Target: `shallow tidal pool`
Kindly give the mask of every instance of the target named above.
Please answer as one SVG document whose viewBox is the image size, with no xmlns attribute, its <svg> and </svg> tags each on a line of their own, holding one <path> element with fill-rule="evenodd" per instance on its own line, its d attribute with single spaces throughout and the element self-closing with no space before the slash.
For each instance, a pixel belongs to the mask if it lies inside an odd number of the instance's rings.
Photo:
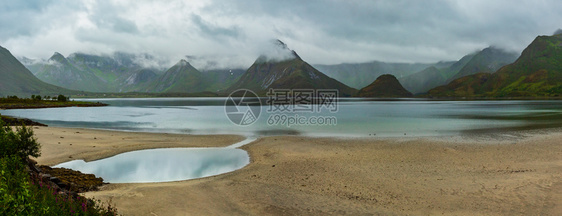
<svg viewBox="0 0 562 216">
<path fill-rule="evenodd" d="M 242 168 L 250 163 L 249 154 L 245 151 L 240 149 L 228 148 L 172 148 L 154 149 L 134 151 L 120 154 L 104 159 L 88 162 L 81 160 L 76 160 L 67 162 L 54 166 L 58 168 L 68 168 L 80 171 L 84 173 L 90 173 L 103 178 L 105 182 L 114 183 L 141 183 L 178 181 L 212 176 L 229 172 Z"/>
</svg>

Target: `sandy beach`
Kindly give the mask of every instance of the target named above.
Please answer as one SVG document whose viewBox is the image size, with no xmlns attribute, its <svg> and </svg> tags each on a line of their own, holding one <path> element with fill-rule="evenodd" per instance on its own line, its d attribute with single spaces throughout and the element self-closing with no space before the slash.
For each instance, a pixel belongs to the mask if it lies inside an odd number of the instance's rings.
<svg viewBox="0 0 562 216">
<path fill-rule="evenodd" d="M 67 161 L 78 159 L 82 159 L 88 161 L 105 158 L 111 156 L 121 153 L 137 150 L 159 148 L 188 147 L 224 147 L 245 139 L 244 137 L 233 135 L 216 135 L 212 136 L 204 135 L 185 135 L 158 133 L 145 133 L 82 129 L 71 128 L 41 127 L 33 127 L 35 135 L 42 146 L 41 150 L 42 156 L 38 158 L 38 162 L 45 165 L 55 165 Z"/>
<path fill-rule="evenodd" d="M 559 215 L 562 211 L 562 134 L 559 129 L 522 134 L 492 134 L 485 136 L 434 138 L 351 139 L 315 138 L 291 136 L 266 137 L 241 147 L 250 153 L 251 163 L 243 169 L 213 177 L 178 182 L 135 184 L 108 184 L 99 191 L 85 193 L 89 197 L 112 201 L 122 215 L 343 215 Z M 135 133 L 67 128 L 34 127 L 35 134 L 42 145 L 42 156 L 37 159 L 40 164 L 52 165 L 62 162 L 77 159 L 94 160 L 133 150 L 166 147 L 211 147 L 227 146 L 245 138 L 231 135 L 215 135 L 211 136 Z"/>
</svg>

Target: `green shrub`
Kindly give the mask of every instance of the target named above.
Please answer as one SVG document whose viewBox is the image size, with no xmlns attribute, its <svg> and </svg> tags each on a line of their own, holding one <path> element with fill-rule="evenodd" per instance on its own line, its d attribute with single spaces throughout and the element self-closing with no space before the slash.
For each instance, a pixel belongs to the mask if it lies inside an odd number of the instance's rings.
<svg viewBox="0 0 562 216">
<path fill-rule="evenodd" d="M 32 195 L 31 186 L 28 180 L 29 176 L 26 172 L 20 158 L 16 156 L 8 156 L 0 159 L 0 215 L 31 215 L 37 210 L 35 201 L 31 199 Z"/>
<path fill-rule="evenodd" d="M 100 201 L 96 202 L 81 196 L 74 197 L 74 196 L 62 193 L 47 183 L 45 183 L 37 176 L 30 177 L 25 170 L 25 165 L 20 161 L 19 157 L 12 156 L 0 159 L 0 215 L 54 215 L 58 216 L 71 215 L 116 215 L 116 211 L 111 205 L 103 206 Z"/>
<path fill-rule="evenodd" d="M 16 127 L 16 131 L 12 130 L 11 126 L 5 126 L 3 122 L 0 119 L 0 158 L 6 157 L 11 155 L 18 156 L 22 161 L 30 156 L 33 157 L 40 157 L 40 144 L 36 140 L 34 136 L 31 128 L 26 126 Z"/>
<path fill-rule="evenodd" d="M 68 101 L 68 98 L 63 95 L 58 95 L 57 100 L 60 102 L 64 102 Z"/>
<path fill-rule="evenodd" d="M 17 128 L 15 132 L 9 127 L 3 125 L 3 121 L 0 121 L 0 215 L 54 215 L 58 216 L 71 215 L 116 215 L 116 209 L 110 205 L 103 206 L 100 201 L 94 201 L 81 196 L 76 196 L 66 193 L 59 192 L 57 188 L 51 186 L 52 182 L 44 182 L 37 174 L 29 175 L 26 158 L 29 156 L 38 157 L 40 154 L 40 145 L 36 142 L 31 128 L 23 126 Z"/>
</svg>

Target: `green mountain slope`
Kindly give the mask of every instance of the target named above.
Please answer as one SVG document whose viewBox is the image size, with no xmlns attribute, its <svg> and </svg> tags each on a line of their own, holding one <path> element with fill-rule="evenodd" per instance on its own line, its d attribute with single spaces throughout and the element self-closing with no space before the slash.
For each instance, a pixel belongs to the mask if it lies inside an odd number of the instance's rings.
<svg viewBox="0 0 562 216">
<path fill-rule="evenodd" d="M 35 60 L 24 57 L 16 57 L 27 69 L 35 75 L 43 66 L 43 64 L 40 64 L 42 63 Z"/>
<path fill-rule="evenodd" d="M 35 74 L 41 80 L 51 84 L 71 89 L 78 90 L 97 92 L 103 91 L 106 87 L 106 82 L 104 82 L 89 71 L 80 69 L 59 53 L 57 52 L 44 64 L 43 64 Z"/>
<path fill-rule="evenodd" d="M 145 85 L 142 85 L 134 91 L 141 92 L 168 93 L 187 93 L 210 92 L 219 92 L 224 91 L 231 85 L 239 79 L 244 72 L 242 69 L 217 69 L 204 71 L 202 72 L 193 67 L 190 63 L 185 60 L 181 60 L 175 65 L 169 69 L 162 75 L 155 78 L 150 82 Z"/>
<path fill-rule="evenodd" d="M 388 63 L 376 61 L 367 63 L 328 65 L 313 65 L 327 75 L 351 87 L 360 88 L 367 86 L 378 77 L 384 74 L 390 74 L 396 76 L 408 91 L 415 93 L 424 93 L 428 90 L 437 86 L 445 84 L 448 79 L 458 73 L 472 58 L 476 54 L 469 54 L 457 61 L 443 61 L 435 63 Z M 434 70 L 441 71 L 438 73 Z"/>
<path fill-rule="evenodd" d="M 203 74 L 192 66 L 187 61 L 182 59 L 175 65 L 169 69 L 161 76 L 150 85 L 147 90 L 150 92 L 189 93 L 194 92 L 202 92 L 205 87 L 205 83 L 204 81 Z"/>
<path fill-rule="evenodd" d="M 236 82 L 245 73 L 245 69 L 214 69 L 210 70 L 202 71 L 205 83 L 206 83 L 205 91 L 216 92 L 224 91 L 225 90 Z"/>
<path fill-rule="evenodd" d="M 340 96 L 352 96 L 358 91 L 336 80 L 325 75 L 300 58 L 294 51 L 288 49 L 283 42 L 278 41 L 280 52 L 284 52 L 288 53 L 287 58 L 280 60 L 274 60 L 266 56 L 260 56 L 248 70 L 241 76 L 239 80 L 228 89 L 229 92 L 239 89 L 249 89 L 260 95 L 266 95 L 267 90 L 271 88 L 278 89 L 338 89 Z"/>
<path fill-rule="evenodd" d="M 501 67 L 514 62 L 518 55 L 514 53 L 507 52 L 497 48 L 489 47 L 475 53 L 468 54 L 450 66 L 445 68 L 429 67 L 421 71 L 405 77 L 399 78 L 399 80 L 405 88 L 415 94 L 425 93 L 431 89 L 436 87 L 450 83 L 452 80 L 481 72 L 486 73 L 493 73 Z"/>
<path fill-rule="evenodd" d="M 443 72 L 435 67 L 432 66 L 424 70 L 400 79 L 400 83 L 402 83 L 404 87 L 410 91 L 415 94 L 427 92 L 426 91 L 437 86 L 442 85 L 446 82 L 446 78 Z"/>
<path fill-rule="evenodd" d="M 373 82 L 378 77 L 384 74 L 391 74 L 399 78 L 407 76 L 431 66 L 442 67 L 449 67 L 451 63 L 449 62 L 441 62 L 437 64 L 429 64 L 417 63 L 413 64 L 405 63 L 388 63 L 377 61 L 372 61 L 374 62 L 351 64 L 352 63 L 347 63 L 335 65 L 314 65 L 314 67 L 328 76 L 333 78 L 353 88 L 361 88 L 366 86 Z"/>
<path fill-rule="evenodd" d="M 147 86 L 152 82 L 158 78 L 158 71 L 148 68 L 144 68 L 125 75 L 125 79 L 121 83 L 121 85 L 117 92 L 147 92 Z"/>
<path fill-rule="evenodd" d="M 444 78 L 445 76 L 447 80 L 449 79 L 456 74 L 469 63 L 476 54 L 477 53 L 473 53 L 466 55 L 450 66 L 450 67 L 442 69 L 443 70 Z"/>
<path fill-rule="evenodd" d="M 435 65 L 437 66 L 430 66 L 418 72 L 411 74 L 407 76 L 398 78 L 399 80 L 407 90 L 415 94 L 424 93 L 433 88 L 447 83 L 447 79 L 456 74 L 460 70 L 472 59 L 475 54 L 470 54 L 461 58 L 460 60 L 446 64 L 440 62 Z"/>
<path fill-rule="evenodd" d="M 237 81 L 244 71 L 239 69 L 218 69 L 201 72 L 190 66 L 182 69 L 181 66 L 175 65 L 164 72 L 156 66 L 144 66 L 140 64 L 146 61 L 156 62 L 155 58 L 146 54 L 138 55 L 118 52 L 111 55 L 93 55 L 81 53 L 73 53 L 66 58 L 57 53 L 47 61 L 35 61 L 24 57 L 20 58 L 29 69 L 41 79 L 47 82 L 75 89 L 96 92 L 130 92 L 175 93 L 186 93 L 208 91 L 215 92 L 224 90 Z"/>
<path fill-rule="evenodd" d="M 135 59 L 140 57 L 140 63 L 143 60 L 149 60 L 154 57 L 147 55 L 136 55 L 118 52 L 111 55 L 94 55 L 79 53 L 73 53 L 66 58 L 58 53 L 56 53 L 47 61 L 36 61 L 28 59 L 24 57 L 20 59 L 28 69 L 42 80 L 56 85 L 65 86 L 73 89 L 97 92 L 125 92 L 139 90 L 146 84 L 148 78 L 152 80 L 161 73 L 160 69 L 153 67 L 145 67 L 135 62 Z"/>
<path fill-rule="evenodd" d="M 37 78 L 6 49 L 0 46 L 0 96 L 17 95 L 23 97 L 28 97 L 33 94 L 40 95 L 47 95 L 70 94 L 75 94 L 76 92 L 46 83 Z"/>
<path fill-rule="evenodd" d="M 519 58 L 513 63 L 503 67 L 493 74 L 481 73 L 464 77 L 454 80 L 449 84 L 435 88 L 429 91 L 428 95 L 432 97 L 515 97 L 558 96 L 562 95 L 562 35 L 555 35 L 553 36 L 539 36 L 524 50 Z"/>
<path fill-rule="evenodd" d="M 68 58 L 71 63 L 76 67 L 89 72 L 93 74 L 102 81 L 104 88 L 102 91 L 107 92 L 118 92 L 141 91 L 145 91 L 144 86 L 158 77 L 159 69 L 152 67 L 145 67 L 135 62 L 134 60 L 137 56 L 132 54 L 116 52 L 111 56 L 103 56 L 78 53 L 71 54 Z M 150 55 L 144 55 L 141 57 L 148 59 L 152 58 Z"/>
<path fill-rule="evenodd" d="M 512 63 L 520 56 L 516 53 L 508 52 L 498 48 L 493 47 L 489 47 L 477 53 L 460 71 L 450 78 L 448 80 L 449 82 L 455 79 L 466 76 L 478 73 L 493 73 L 502 67 Z"/>
<path fill-rule="evenodd" d="M 412 97 L 413 94 L 406 90 L 400 83 L 394 75 L 386 74 L 379 77 L 372 83 L 364 88 L 359 90 L 356 96 L 359 97 L 369 97 L 380 98 L 382 97 L 387 98 Z"/>
</svg>

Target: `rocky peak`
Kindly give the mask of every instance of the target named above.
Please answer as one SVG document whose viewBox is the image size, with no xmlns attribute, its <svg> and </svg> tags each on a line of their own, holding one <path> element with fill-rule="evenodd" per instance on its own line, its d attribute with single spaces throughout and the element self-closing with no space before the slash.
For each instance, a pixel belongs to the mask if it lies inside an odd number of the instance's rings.
<svg viewBox="0 0 562 216">
<path fill-rule="evenodd" d="M 61 54 L 57 52 L 55 52 L 49 59 L 48 61 L 51 62 L 65 63 L 67 61 L 65 57 Z"/>
</svg>

